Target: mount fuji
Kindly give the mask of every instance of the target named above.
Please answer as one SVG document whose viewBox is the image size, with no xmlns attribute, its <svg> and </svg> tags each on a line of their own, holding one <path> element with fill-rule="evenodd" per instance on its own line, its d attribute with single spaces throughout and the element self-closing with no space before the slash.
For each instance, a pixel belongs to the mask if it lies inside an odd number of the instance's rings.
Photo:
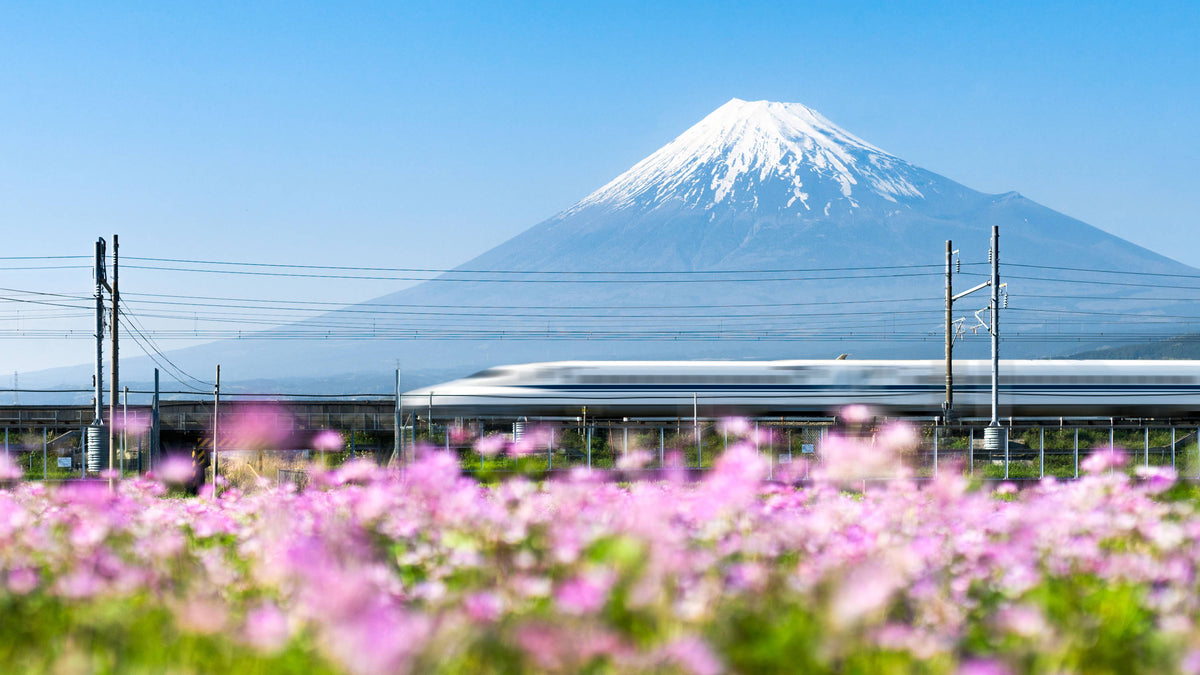
<svg viewBox="0 0 1200 675">
<path fill-rule="evenodd" d="M 1171 271 L 1188 267 L 1034 203 L 1015 192 L 985 195 L 904 160 L 861 140 L 802 104 L 733 99 L 654 153 L 572 207 L 462 266 L 477 269 L 520 264 L 527 269 L 566 269 L 586 258 L 589 265 L 608 265 L 616 269 L 662 269 L 695 270 L 777 266 L 897 265 L 936 262 L 945 238 L 986 249 L 990 225 L 1001 225 L 1006 260 L 1032 264 L 1062 265 L 1071 260 L 1128 271 Z"/>
<path fill-rule="evenodd" d="M 732 99 L 676 138 L 573 206 L 438 278 L 360 305 L 261 334 L 260 338 L 326 326 L 320 341 L 226 340 L 171 353 L 183 368 L 206 373 L 217 362 L 235 379 L 320 377 L 327 393 L 339 374 L 360 372 L 351 385 L 360 390 L 365 372 L 386 392 L 389 373 L 398 361 L 414 386 L 491 364 L 559 359 L 672 358 L 828 358 L 847 351 L 858 357 L 936 357 L 941 353 L 944 240 L 953 240 L 967 263 L 957 290 L 983 280 L 991 226 L 999 226 L 1002 274 L 1014 299 L 1002 322 L 1005 357 L 1050 356 L 1106 344 L 1096 328 L 1096 312 L 1132 314 L 1111 329 L 1122 333 L 1141 330 L 1148 317 L 1170 315 L 1191 302 L 1127 303 L 1114 310 L 1113 298 L 1146 297 L 1155 289 L 1082 283 L 1113 278 L 1104 271 L 1195 274 L 1199 271 L 1035 203 L 1015 192 L 986 195 L 903 160 L 851 134 L 803 104 Z M 963 357 L 986 354 L 987 339 L 963 339 Z M 956 313 L 968 317 L 987 300 L 973 297 L 956 305 Z M 356 339 L 341 339 L 338 325 L 353 326 Z"/>
</svg>

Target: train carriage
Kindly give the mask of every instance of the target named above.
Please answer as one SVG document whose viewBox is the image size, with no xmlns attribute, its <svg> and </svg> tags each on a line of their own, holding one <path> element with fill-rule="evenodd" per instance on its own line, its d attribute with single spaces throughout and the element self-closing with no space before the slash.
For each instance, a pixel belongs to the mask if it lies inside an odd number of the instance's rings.
<svg viewBox="0 0 1200 675">
<path fill-rule="evenodd" d="M 945 396 L 945 373 L 943 360 L 782 360 L 778 361 L 569 361 L 498 366 L 455 381 L 412 390 L 403 395 L 403 405 L 410 409 L 431 407 L 438 417 L 526 415 L 579 416 L 585 408 L 591 416 L 690 416 L 695 405 L 703 406 L 704 415 L 828 415 L 849 404 L 865 404 L 889 414 L 931 416 L 940 414 Z M 1172 416 L 1200 417 L 1200 361 L 1005 360 L 1000 362 L 999 403 L 1002 416 L 1102 416 L 1145 417 Z M 990 415 L 991 361 L 959 360 L 954 362 L 955 413 L 964 416 Z"/>
</svg>

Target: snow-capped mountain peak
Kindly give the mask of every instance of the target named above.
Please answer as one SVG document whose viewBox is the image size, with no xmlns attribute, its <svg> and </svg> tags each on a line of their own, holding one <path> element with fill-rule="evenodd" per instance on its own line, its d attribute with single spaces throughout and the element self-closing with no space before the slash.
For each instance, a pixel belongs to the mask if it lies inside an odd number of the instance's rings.
<svg viewBox="0 0 1200 675">
<path fill-rule="evenodd" d="M 814 110 L 801 104 L 734 99 L 724 104 L 675 139 L 568 210 L 565 215 L 593 207 L 621 210 L 633 208 L 652 209 L 666 206 L 711 209 L 723 206 L 758 211 L 795 212 L 797 216 L 859 207 L 863 203 L 880 199 L 892 203 L 925 197 L 922 189 L 933 176 L 845 131 Z"/>
</svg>

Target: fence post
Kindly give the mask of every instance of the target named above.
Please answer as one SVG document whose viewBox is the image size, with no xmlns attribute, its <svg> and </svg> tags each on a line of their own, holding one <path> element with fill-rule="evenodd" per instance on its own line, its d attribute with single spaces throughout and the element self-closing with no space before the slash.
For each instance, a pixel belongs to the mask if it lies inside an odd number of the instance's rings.
<svg viewBox="0 0 1200 675">
<path fill-rule="evenodd" d="M 936 478 L 938 474 L 938 453 L 939 447 L 938 443 L 939 439 L 939 429 L 935 425 L 933 439 L 933 474 Z"/>
<path fill-rule="evenodd" d="M 1110 456 L 1115 454 L 1115 433 L 1114 426 L 1110 424 L 1110 443 L 1109 448 Z M 1115 472 L 1110 462 L 1110 469 L 1109 474 L 1111 475 Z"/>
<path fill-rule="evenodd" d="M 665 459 L 664 455 L 665 449 L 665 432 L 663 427 L 659 427 L 660 435 L 660 451 L 659 455 L 660 465 L 660 469 L 665 468 Z"/>
<path fill-rule="evenodd" d="M 1176 465 L 1176 430 L 1174 426 L 1172 426 L 1171 431 L 1171 465 L 1174 472 Z"/>
<path fill-rule="evenodd" d="M 1044 463 L 1045 457 L 1044 431 L 1044 427 L 1039 427 L 1039 478 L 1043 478 L 1045 473 Z"/>
<path fill-rule="evenodd" d="M 1149 428 L 1147 425 L 1144 429 L 1144 465 L 1149 467 Z"/>
<path fill-rule="evenodd" d="M 974 430 L 973 427 L 969 429 L 968 459 L 969 467 L 969 475 L 973 476 L 973 471 L 974 459 L 973 455 L 974 437 Z"/>
<path fill-rule="evenodd" d="M 1003 432 L 1004 452 L 1004 479 L 1008 481 L 1010 472 L 1010 458 L 1009 435 L 1009 431 L 1008 427 L 1005 427 Z"/>
<path fill-rule="evenodd" d="M 774 433 L 770 432 L 768 436 L 768 478 L 773 480 L 773 472 L 775 460 L 774 443 Z"/>
<path fill-rule="evenodd" d="M 43 426 L 43 482 L 48 478 L 47 463 L 47 450 L 48 446 L 47 429 Z"/>
<path fill-rule="evenodd" d="M 586 429 L 587 447 L 587 468 L 591 470 L 592 462 L 592 427 L 588 426 Z"/>
<path fill-rule="evenodd" d="M 1079 448 L 1079 430 L 1077 426 L 1074 430 L 1074 478 L 1078 478 L 1079 472 L 1079 458 L 1078 454 Z"/>
</svg>

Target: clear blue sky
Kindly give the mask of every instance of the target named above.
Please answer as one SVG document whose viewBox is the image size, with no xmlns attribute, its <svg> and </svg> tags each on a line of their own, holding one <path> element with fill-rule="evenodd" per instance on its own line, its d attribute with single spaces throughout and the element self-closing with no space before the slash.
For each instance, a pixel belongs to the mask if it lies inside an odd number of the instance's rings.
<svg viewBox="0 0 1200 675">
<path fill-rule="evenodd" d="M 1200 2 L 691 3 L 431 2 L 0 3 L 0 211 L 5 255 L 87 254 L 95 237 L 120 233 L 123 254 L 317 264 L 454 266 L 568 206 L 660 146 L 731 97 L 803 102 L 868 141 L 920 165 L 988 193 L 1013 191 L 1192 265 L 1200 266 L 1200 132 Z M 263 285 L 256 293 L 360 300 L 395 289 L 395 285 Z M 87 276 L 51 279 L 0 271 L 0 286 L 88 288 Z M 234 293 L 245 280 L 204 280 L 214 290 Z M 131 275 L 130 284 L 160 282 Z"/>
</svg>

